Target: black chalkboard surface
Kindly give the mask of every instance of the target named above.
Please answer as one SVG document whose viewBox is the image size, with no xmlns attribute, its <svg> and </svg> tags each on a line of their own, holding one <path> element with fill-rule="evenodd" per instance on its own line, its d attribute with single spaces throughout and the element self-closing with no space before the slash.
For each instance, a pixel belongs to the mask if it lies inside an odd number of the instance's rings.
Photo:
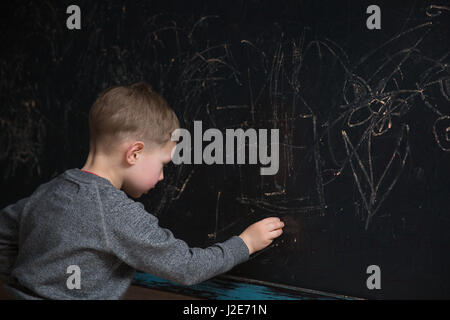
<svg viewBox="0 0 450 320">
<path fill-rule="evenodd" d="M 167 227 L 191 246 L 206 246 L 239 233 L 251 223 L 269 216 L 279 216 L 286 224 L 284 234 L 269 246 L 229 272 L 234 276 L 366 298 L 450 298 L 450 103 L 450 47 L 449 43 L 450 7 L 446 1 L 279 1 L 237 0 L 218 3 L 207 1 L 38 1 L 2 2 L 0 120 L 1 208 L 26 196 L 40 184 L 70 168 L 82 166 L 88 154 L 88 111 L 98 93 L 109 86 L 145 80 L 167 99 L 179 117 L 182 127 L 194 132 L 194 121 L 202 121 L 203 129 L 279 129 L 279 167 L 276 175 L 260 175 L 260 164 L 172 164 L 152 193 L 139 199 Z M 66 8 L 73 4 L 80 6 L 81 29 L 68 29 Z M 379 267 L 381 288 L 369 289 L 370 266 Z M 367 10 L 374 3 L 378 8 L 378 29 L 374 11 Z"/>
</svg>

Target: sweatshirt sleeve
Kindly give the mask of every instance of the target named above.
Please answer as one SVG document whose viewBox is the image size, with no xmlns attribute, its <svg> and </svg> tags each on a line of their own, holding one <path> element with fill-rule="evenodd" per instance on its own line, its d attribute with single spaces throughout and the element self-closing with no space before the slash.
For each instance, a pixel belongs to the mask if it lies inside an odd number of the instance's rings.
<svg viewBox="0 0 450 320">
<path fill-rule="evenodd" d="M 145 210 L 142 203 L 130 200 L 105 214 L 104 224 L 106 241 L 111 251 L 123 261 L 134 268 L 183 285 L 191 285 L 199 283 L 229 270 L 238 264 L 249 259 L 249 249 L 239 236 L 233 236 L 224 242 L 218 243 L 206 248 L 190 248 L 185 241 L 175 238 L 170 230 L 160 227 L 157 218 Z"/>
<path fill-rule="evenodd" d="M 3 279 L 9 276 L 16 260 L 18 253 L 19 229 L 20 219 L 20 215 L 24 207 L 27 202 L 28 198 L 24 198 L 13 204 L 7 206 L 0 210 L 0 275 Z"/>
</svg>

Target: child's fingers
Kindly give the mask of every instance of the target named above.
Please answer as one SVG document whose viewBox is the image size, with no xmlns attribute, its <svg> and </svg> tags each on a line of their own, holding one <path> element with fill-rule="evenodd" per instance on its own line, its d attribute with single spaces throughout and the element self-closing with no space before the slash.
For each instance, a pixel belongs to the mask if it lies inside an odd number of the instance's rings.
<svg viewBox="0 0 450 320">
<path fill-rule="evenodd" d="M 281 228 L 270 232 L 269 235 L 270 235 L 270 239 L 273 239 L 279 237 L 283 232 Z"/>
<path fill-rule="evenodd" d="M 270 231 L 271 231 L 282 228 L 284 227 L 284 223 L 281 221 L 277 221 L 269 223 L 268 222 L 267 226 L 269 230 Z"/>
<path fill-rule="evenodd" d="M 268 224 L 275 222 L 279 222 L 281 220 L 277 217 L 271 217 L 263 219 L 264 222 Z"/>
</svg>

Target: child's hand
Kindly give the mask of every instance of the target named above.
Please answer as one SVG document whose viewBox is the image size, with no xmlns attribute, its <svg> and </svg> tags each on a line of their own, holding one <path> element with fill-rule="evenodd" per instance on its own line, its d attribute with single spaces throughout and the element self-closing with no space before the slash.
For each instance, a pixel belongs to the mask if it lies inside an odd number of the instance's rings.
<svg viewBox="0 0 450 320">
<path fill-rule="evenodd" d="M 271 244 L 273 240 L 282 234 L 282 228 L 284 227 L 284 223 L 277 217 L 270 217 L 259 221 L 253 224 L 248 227 L 239 235 L 244 242 L 247 246 L 249 250 L 249 255 L 264 248 Z"/>
</svg>

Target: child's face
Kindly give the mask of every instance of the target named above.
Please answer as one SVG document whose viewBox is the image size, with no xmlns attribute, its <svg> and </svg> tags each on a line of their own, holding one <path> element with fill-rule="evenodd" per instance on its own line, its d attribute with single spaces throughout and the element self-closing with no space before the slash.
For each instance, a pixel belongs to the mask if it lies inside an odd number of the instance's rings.
<svg viewBox="0 0 450 320">
<path fill-rule="evenodd" d="M 142 194 L 146 193 L 156 185 L 160 181 L 164 178 L 163 167 L 172 160 L 172 150 L 176 147 L 176 142 L 170 141 L 162 147 L 156 147 L 149 151 L 141 153 L 138 159 L 129 172 L 121 188 L 130 196 L 134 198 L 138 198 L 142 196 Z"/>
</svg>

